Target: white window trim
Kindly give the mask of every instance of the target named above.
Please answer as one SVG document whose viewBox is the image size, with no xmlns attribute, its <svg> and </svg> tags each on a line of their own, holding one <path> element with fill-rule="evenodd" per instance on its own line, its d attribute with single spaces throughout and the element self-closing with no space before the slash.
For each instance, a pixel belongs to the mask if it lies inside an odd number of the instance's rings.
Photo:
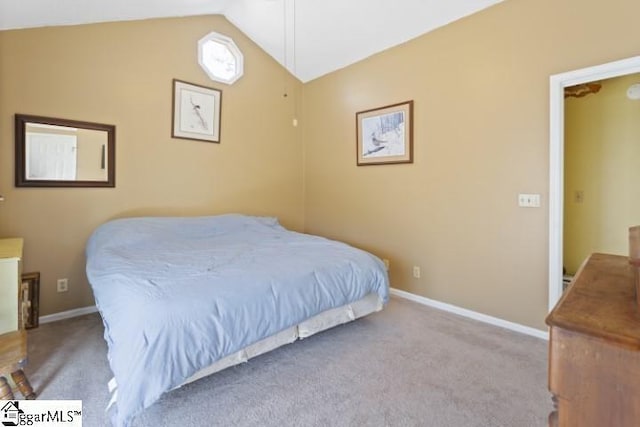
<svg viewBox="0 0 640 427">
<path fill-rule="evenodd" d="M 244 75 L 244 67 L 243 54 L 231 38 L 216 32 L 211 32 L 198 41 L 198 63 L 212 80 L 231 85 Z M 212 73 L 212 71 L 204 64 L 203 57 L 203 45 L 209 41 L 213 41 L 225 45 L 230 52 L 236 59 L 236 73 L 230 78 L 225 79 Z"/>
</svg>

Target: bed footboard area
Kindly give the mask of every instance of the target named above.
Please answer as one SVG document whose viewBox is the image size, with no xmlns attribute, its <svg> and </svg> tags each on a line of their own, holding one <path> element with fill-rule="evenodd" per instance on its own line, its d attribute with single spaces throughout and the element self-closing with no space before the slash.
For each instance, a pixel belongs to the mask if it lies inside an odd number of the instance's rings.
<svg viewBox="0 0 640 427">
<path fill-rule="evenodd" d="M 276 334 L 261 340 L 235 353 L 221 359 L 209 366 L 200 370 L 179 385 L 176 389 L 222 370 L 248 361 L 253 358 L 294 342 L 299 339 L 303 339 L 336 326 L 344 324 L 381 310 L 384 305 L 382 300 L 376 293 L 372 293 L 359 300 L 346 305 L 325 311 L 302 322 L 298 325 L 288 328 Z M 109 391 L 115 393 L 117 385 L 114 377 L 109 382 Z M 116 402 L 115 394 L 111 401 L 109 406 Z"/>
</svg>

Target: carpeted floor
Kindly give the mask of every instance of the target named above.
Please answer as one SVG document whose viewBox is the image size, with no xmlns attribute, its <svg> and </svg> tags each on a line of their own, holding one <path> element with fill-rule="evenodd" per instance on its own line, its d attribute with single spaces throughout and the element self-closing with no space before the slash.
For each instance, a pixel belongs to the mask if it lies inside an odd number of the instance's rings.
<svg viewBox="0 0 640 427">
<path fill-rule="evenodd" d="M 438 426 L 464 427 L 468 426 L 507 427 L 544 426 L 552 404 L 547 389 L 547 342 L 542 340 L 484 324 L 394 297 L 387 307 L 381 312 L 305 339 L 170 392 L 136 418 L 134 426 Z M 29 364 L 26 370 L 40 399 L 83 399 L 83 420 L 86 427 L 109 425 L 104 409 L 109 399 L 106 385 L 111 376 L 107 361 L 102 322 L 98 313 L 43 325 L 29 332 Z"/>
</svg>

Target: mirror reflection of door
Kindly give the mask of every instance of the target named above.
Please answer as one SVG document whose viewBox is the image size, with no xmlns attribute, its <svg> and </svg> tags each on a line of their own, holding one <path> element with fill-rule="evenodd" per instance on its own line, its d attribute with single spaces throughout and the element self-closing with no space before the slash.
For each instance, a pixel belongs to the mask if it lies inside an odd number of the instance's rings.
<svg viewBox="0 0 640 427">
<path fill-rule="evenodd" d="M 25 131 L 26 173 L 26 179 L 31 180 L 80 181 L 107 181 L 107 164 L 108 156 L 106 155 L 107 133 L 100 130 L 84 129 L 65 126 L 48 125 L 35 123 L 27 123 Z"/>
<path fill-rule="evenodd" d="M 76 180 L 77 153 L 77 138 L 75 135 L 53 134 L 26 131 L 26 151 L 27 155 L 26 170 L 27 179 L 32 180 Z"/>
<path fill-rule="evenodd" d="M 626 95 L 630 87 L 640 82 L 640 74 L 633 74 L 596 82 L 602 86 L 597 91 L 591 91 L 581 96 L 568 96 L 565 100 L 564 185 L 563 252 L 564 281 L 566 286 L 586 257 L 595 252 L 615 254 L 626 256 L 628 252 L 628 227 L 640 224 L 640 123 L 640 100 Z"/>
</svg>

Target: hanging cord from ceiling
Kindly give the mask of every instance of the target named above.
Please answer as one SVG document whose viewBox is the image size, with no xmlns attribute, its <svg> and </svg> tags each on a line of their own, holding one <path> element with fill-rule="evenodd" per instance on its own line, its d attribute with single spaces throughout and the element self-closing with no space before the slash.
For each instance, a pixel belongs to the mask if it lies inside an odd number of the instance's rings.
<svg viewBox="0 0 640 427">
<path fill-rule="evenodd" d="M 287 0 L 282 0 L 282 8 L 283 16 L 282 14 L 283 24 L 283 51 L 284 71 L 283 75 L 284 79 L 283 85 L 284 85 L 283 97 L 286 98 L 288 97 L 288 84 L 289 80 L 288 71 L 288 33 L 287 26 L 288 28 L 287 15 Z"/>
<path fill-rule="evenodd" d="M 283 41 L 284 83 L 283 98 L 289 98 L 289 86 L 291 79 L 290 72 L 295 77 L 297 71 L 296 44 L 296 4 L 295 0 L 282 0 L 283 8 Z M 299 85 L 294 83 L 292 90 L 293 104 L 293 116 L 292 123 L 295 128 L 298 124 L 298 111 Z M 291 64 L 289 51 L 291 48 Z M 291 33 L 291 37 L 289 37 L 289 30 Z"/>
<path fill-rule="evenodd" d="M 297 53 L 296 38 L 296 25 L 297 21 L 296 6 L 296 0 L 292 0 L 292 34 L 292 46 L 293 50 L 292 54 L 293 58 L 293 75 L 296 76 L 297 74 L 297 58 L 296 51 Z M 294 112 L 293 125 L 295 128 L 298 124 L 298 103 L 300 98 L 299 93 L 294 93 Z M 296 84 L 294 88 L 294 91 L 298 92 L 300 85 Z"/>
</svg>

